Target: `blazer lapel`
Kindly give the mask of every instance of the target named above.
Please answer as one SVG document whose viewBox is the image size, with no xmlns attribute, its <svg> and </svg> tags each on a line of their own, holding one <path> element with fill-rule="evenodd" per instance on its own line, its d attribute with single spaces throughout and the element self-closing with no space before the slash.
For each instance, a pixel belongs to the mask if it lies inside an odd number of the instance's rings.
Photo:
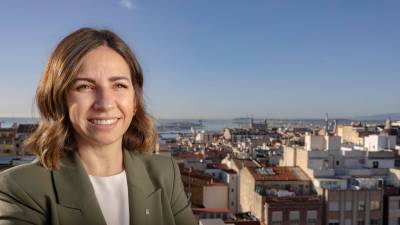
<svg viewBox="0 0 400 225">
<path fill-rule="evenodd" d="M 161 189 L 154 185 L 145 164 L 142 160 L 142 156 L 138 153 L 129 152 L 128 150 L 124 150 L 124 162 L 125 168 L 127 175 L 129 197 L 130 219 L 130 224 L 136 224 L 141 225 L 146 224 L 161 224 L 162 222 Z M 154 222 L 159 221 L 159 223 Z"/>
<path fill-rule="evenodd" d="M 56 195 L 59 204 L 64 207 L 81 211 L 82 217 L 82 224 L 89 224 L 106 225 L 106 223 L 99 206 L 92 186 L 88 176 L 77 153 L 75 152 L 68 152 L 62 157 L 61 161 L 62 165 L 60 169 L 52 171 Z M 60 217 L 66 217 L 65 220 L 69 220 L 69 215 L 60 215 Z"/>
</svg>

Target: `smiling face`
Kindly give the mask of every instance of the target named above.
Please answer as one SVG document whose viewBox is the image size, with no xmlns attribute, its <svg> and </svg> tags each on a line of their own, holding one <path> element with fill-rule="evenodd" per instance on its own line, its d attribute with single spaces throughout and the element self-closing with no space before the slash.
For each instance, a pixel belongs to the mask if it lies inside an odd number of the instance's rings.
<svg viewBox="0 0 400 225">
<path fill-rule="evenodd" d="M 135 113 L 135 97 L 129 67 L 125 60 L 116 52 L 110 48 L 105 46 L 100 46 L 93 50 L 83 57 L 80 69 L 67 93 L 66 98 L 70 121 L 74 130 L 74 136 L 78 145 L 104 146 L 116 144 L 122 147 L 122 138 L 129 126 Z"/>
</svg>

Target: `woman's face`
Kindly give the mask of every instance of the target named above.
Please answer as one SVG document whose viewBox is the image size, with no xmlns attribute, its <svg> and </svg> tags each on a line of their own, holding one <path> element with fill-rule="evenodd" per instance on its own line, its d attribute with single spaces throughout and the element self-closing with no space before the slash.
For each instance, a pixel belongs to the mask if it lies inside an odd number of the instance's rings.
<svg viewBox="0 0 400 225">
<path fill-rule="evenodd" d="M 94 146 L 105 146 L 115 144 L 122 146 L 122 137 L 128 128 L 135 113 L 135 97 L 129 67 L 125 60 L 116 52 L 110 48 L 105 46 L 100 46 L 87 54 L 82 60 L 82 65 L 71 86 L 66 96 L 66 100 L 70 119 L 78 144 L 88 144 Z"/>
</svg>

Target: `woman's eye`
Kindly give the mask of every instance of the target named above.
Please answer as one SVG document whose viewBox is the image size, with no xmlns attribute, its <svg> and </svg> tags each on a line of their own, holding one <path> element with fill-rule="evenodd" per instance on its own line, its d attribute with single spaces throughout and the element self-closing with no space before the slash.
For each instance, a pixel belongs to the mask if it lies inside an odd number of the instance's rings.
<svg viewBox="0 0 400 225">
<path fill-rule="evenodd" d="M 115 83 L 115 87 L 119 89 L 120 88 L 125 88 L 123 89 L 128 88 L 128 86 L 124 84 L 117 83 L 116 85 Z"/>
<path fill-rule="evenodd" d="M 85 84 L 81 84 L 83 85 L 79 85 L 76 89 L 79 91 L 81 91 L 93 89 L 93 87 L 89 85 Z"/>
</svg>

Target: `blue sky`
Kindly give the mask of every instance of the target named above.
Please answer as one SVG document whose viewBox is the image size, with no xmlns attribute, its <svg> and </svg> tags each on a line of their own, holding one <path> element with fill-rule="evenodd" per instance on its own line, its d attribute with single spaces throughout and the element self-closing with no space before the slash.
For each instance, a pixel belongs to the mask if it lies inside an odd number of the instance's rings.
<svg viewBox="0 0 400 225">
<path fill-rule="evenodd" d="M 320 0 L 316 1 L 262 0 L 193 0 L 167 1 L 137 0 L 49 1 L 5 0 L 0 2 L 0 116 L 32 116 L 34 93 L 49 54 L 61 38 L 78 28 L 86 26 L 110 28 L 120 35 L 133 49 L 140 61 L 145 73 L 145 98 L 149 112 L 157 118 L 228 118 L 250 115 L 262 118 L 320 118 L 327 112 L 332 117 L 349 117 L 394 112 L 400 112 L 400 1 L 358 1 Z"/>
</svg>

